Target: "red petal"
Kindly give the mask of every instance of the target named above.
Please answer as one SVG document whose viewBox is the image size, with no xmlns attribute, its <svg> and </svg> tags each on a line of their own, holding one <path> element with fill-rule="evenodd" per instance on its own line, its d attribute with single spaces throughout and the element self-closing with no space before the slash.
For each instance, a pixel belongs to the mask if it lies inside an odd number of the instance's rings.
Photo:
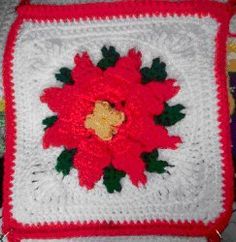
<svg viewBox="0 0 236 242">
<path fill-rule="evenodd" d="M 63 146 L 69 149 L 71 149 L 77 147 L 79 142 L 83 139 L 84 139 L 90 135 L 90 131 L 84 127 L 84 121 L 82 120 L 71 121 L 70 117 L 66 118 L 62 118 L 58 117 L 60 118 L 50 127 L 45 130 L 45 133 L 43 139 L 43 146 L 44 148 L 48 148 L 51 146 L 58 147 Z"/>
<path fill-rule="evenodd" d="M 102 70 L 93 64 L 89 56 L 85 51 L 81 56 L 77 54 L 75 57 L 75 64 L 76 64 L 73 70 L 72 71 L 72 78 L 76 84 L 78 84 L 80 88 L 80 90 L 85 89 L 87 89 L 92 86 L 99 82 L 99 78 L 100 78 L 102 74 Z"/>
<path fill-rule="evenodd" d="M 177 148 L 179 143 L 181 143 L 181 139 L 177 136 L 170 136 L 167 129 L 159 125 L 155 125 L 153 115 L 146 115 L 145 110 L 141 110 L 134 105 L 133 107 L 130 107 L 130 109 L 125 111 L 127 117 L 127 121 L 120 128 L 118 132 L 122 132 L 122 134 L 127 136 L 140 143 L 144 148 L 146 152 L 151 151 L 156 148 L 160 148 L 165 149 L 169 148 L 173 149 Z M 146 109 L 149 108 L 145 105 Z"/>
<path fill-rule="evenodd" d="M 103 175 L 103 169 L 109 165 L 111 161 L 111 156 L 109 151 L 105 143 L 99 140 L 95 137 L 92 137 L 94 138 L 81 140 L 78 147 L 78 151 L 74 158 L 74 166 L 77 170 L 78 168 L 79 176 L 79 181 L 81 186 L 86 186 L 89 190 L 93 188 L 96 182 L 100 180 L 102 175 Z"/>
<path fill-rule="evenodd" d="M 178 148 L 179 144 L 182 143 L 181 138 L 177 136 L 173 136 L 169 135 L 168 130 L 164 127 L 160 125 L 155 125 L 153 118 L 154 117 L 143 117 L 142 119 L 137 121 L 137 124 L 135 128 L 135 132 L 133 129 L 129 129 L 129 135 L 134 138 L 138 140 L 143 146 L 144 147 L 146 152 L 149 152 L 156 148 L 167 149 L 174 149 Z"/>
<path fill-rule="evenodd" d="M 156 148 L 167 149 L 174 149 L 178 148 L 179 144 L 182 143 L 181 138 L 177 136 L 170 136 L 167 129 L 162 126 L 153 124 L 152 126 L 147 127 L 146 131 L 141 139 L 145 147 L 145 151 L 150 152 L 154 149 Z"/>
<path fill-rule="evenodd" d="M 154 95 L 153 96 L 153 91 L 150 86 L 146 85 L 138 84 L 137 85 L 133 87 L 133 91 L 127 100 L 126 110 L 133 116 L 136 116 L 136 118 L 142 118 L 143 115 L 147 116 L 154 115 L 158 115 L 163 112 L 164 106 L 164 102 Z"/>
<path fill-rule="evenodd" d="M 76 135 L 73 135 L 65 124 L 64 124 L 59 120 L 57 120 L 53 125 L 52 127 L 46 129 L 45 133 L 43 137 L 43 146 L 45 149 L 51 147 L 49 146 L 56 147 L 64 146 L 66 147 L 70 149 L 70 148 L 74 148 L 77 146 L 77 142 L 78 138 L 76 133 Z M 81 135 L 82 137 L 82 132 Z"/>
<path fill-rule="evenodd" d="M 120 58 L 117 63 L 116 66 L 119 67 L 123 66 L 125 68 L 131 68 L 135 70 L 139 70 L 141 66 L 141 61 L 142 55 L 140 51 L 137 51 L 133 48 L 129 50 L 128 55 Z"/>
<path fill-rule="evenodd" d="M 87 93 L 87 95 L 91 97 L 95 100 L 106 100 L 112 103 L 117 104 L 121 102 L 122 100 L 126 100 L 130 90 L 130 86 L 129 86 L 124 82 L 116 77 L 113 77 L 105 75 L 101 78 L 99 83 L 94 86 L 91 86 Z"/>
<path fill-rule="evenodd" d="M 118 79 L 120 79 L 121 82 L 125 82 L 129 84 L 140 83 L 141 79 L 140 69 L 141 63 L 141 53 L 138 51 L 133 50 L 135 49 L 131 49 L 128 53 L 128 55 L 120 58 L 114 67 L 109 67 L 104 73 L 108 78 L 112 78 L 114 77 Z"/>
<path fill-rule="evenodd" d="M 48 107 L 54 112 L 56 112 L 62 109 L 63 107 L 62 102 L 63 104 L 66 99 L 65 93 L 63 88 L 53 87 L 51 88 L 44 89 L 43 93 L 40 98 L 41 102 L 46 103 L 47 103 Z"/>
<path fill-rule="evenodd" d="M 146 89 L 150 90 L 152 94 L 153 95 L 160 100 L 161 100 L 164 102 L 165 102 L 172 98 L 179 92 L 180 88 L 180 87 L 176 85 L 176 80 L 172 79 L 169 79 L 162 83 L 153 81 L 146 84 Z"/>
<path fill-rule="evenodd" d="M 91 111 L 94 102 L 91 98 L 86 95 L 83 95 L 78 89 L 73 86 L 66 85 L 62 88 L 54 87 L 45 89 L 41 97 L 40 98 L 42 102 L 47 103 L 48 107 L 54 112 L 56 112 L 60 114 L 72 115 L 76 112 L 81 114 L 79 115 L 84 115 Z"/>
<path fill-rule="evenodd" d="M 133 140 L 125 139 L 121 139 L 119 138 L 110 143 L 110 147 L 112 152 L 112 163 L 115 168 L 119 170 L 123 171 L 129 175 L 130 179 L 135 186 L 139 186 L 139 183 L 144 184 L 147 182 L 146 177 L 144 173 L 145 169 L 145 165 L 140 157 L 140 156 L 143 151 L 142 147 L 137 143 L 133 142 Z"/>
</svg>

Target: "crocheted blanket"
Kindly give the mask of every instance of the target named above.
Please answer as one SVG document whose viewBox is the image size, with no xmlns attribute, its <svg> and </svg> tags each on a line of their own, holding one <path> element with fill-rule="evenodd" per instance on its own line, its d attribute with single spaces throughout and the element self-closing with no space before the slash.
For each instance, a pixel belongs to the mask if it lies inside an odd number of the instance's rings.
<svg viewBox="0 0 236 242">
<path fill-rule="evenodd" d="M 99 236 L 98 240 L 107 241 L 101 236 L 116 236 L 117 241 L 127 240 L 128 236 L 140 236 L 136 241 L 149 234 L 150 241 L 155 241 L 153 235 L 178 236 L 172 241 L 191 241 L 180 236 L 191 236 L 193 241 L 205 241 L 205 237 L 217 241 L 231 214 L 233 173 L 230 148 L 228 98 L 227 93 L 225 51 L 230 15 L 230 5 L 208 1 L 172 3 L 147 1 L 143 2 L 128 2 L 96 3 L 61 6 L 23 5 L 17 8 L 18 16 L 11 29 L 4 58 L 4 83 L 6 98 L 6 141 L 3 224 L 3 230 L 9 241 L 37 241 L 55 238 L 79 242 L 77 236 Z M 159 241 L 170 241 L 170 237 L 164 237 Z"/>
</svg>

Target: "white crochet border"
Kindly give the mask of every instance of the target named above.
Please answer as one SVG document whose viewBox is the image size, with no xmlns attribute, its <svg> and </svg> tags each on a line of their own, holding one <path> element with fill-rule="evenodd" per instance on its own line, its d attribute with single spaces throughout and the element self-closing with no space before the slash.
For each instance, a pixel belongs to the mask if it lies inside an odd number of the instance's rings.
<svg viewBox="0 0 236 242">
<path fill-rule="evenodd" d="M 206 242 L 208 241 L 204 238 L 200 237 L 193 238 L 187 237 L 180 237 L 160 236 L 119 236 L 115 237 L 96 237 L 82 238 L 62 239 L 49 239 L 51 240 L 44 239 L 40 240 L 28 239 L 22 240 L 22 242 Z"/>
<path fill-rule="evenodd" d="M 0 63 L 2 63 L 4 49 L 7 36 L 10 27 L 15 18 L 16 14 L 15 11 L 15 7 L 19 4 L 19 0 L 0 0 Z M 59 5 L 75 3 L 78 4 L 78 3 L 99 2 L 99 0 L 36 0 L 31 0 L 31 4 L 55 4 Z M 0 68 L 0 97 L 3 96 L 2 78 L 2 65 Z M 216 0 L 214 1 L 223 2 L 229 2 L 226 0 Z M 234 27 L 234 21 L 233 23 L 232 27 L 233 25 Z M 101 1 L 106 1 L 104 0 L 100 0 Z M 113 1 L 111 0 L 106 0 L 109 1 Z"/>
<path fill-rule="evenodd" d="M 13 77 L 16 107 L 17 132 L 14 175 L 12 191 L 12 210 L 13 216 L 18 222 L 30 224 L 65 221 L 70 222 L 109 221 L 120 222 L 127 221 L 174 220 L 189 221 L 193 220 L 207 223 L 216 219 L 223 210 L 221 150 L 220 146 L 217 113 L 216 83 L 214 71 L 215 47 L 215 39 L 218 29 L 217 21 L 209 17 L 200 18 L 194 17 L 147 17 L 105 20 L 78 21 L 63 23 L 41 23 L 25 22 L 21 28 L 16 43 L 13 64 Z M 173 99 L 171 103 L 183 103 L 186 107 L 186 117 L 180 123 L 169 129 L 171 134 L 181 135 L 183 143 L 178 150 L 160 150 L 160 156 L 176 167 L 168 169 L 171 174 L 158 175 L 149 173 L 147 186 L 140 188 L 134 187 L 127 178 L 123 179 L 122 184 L 123 188 L 121 193 L 108 194 L 100 180 L 94 190 L 88 191 L 78 185 L 77 170 L 72 170 L 69 176 L 63 178 L 54 168 L 60 148 L 43 149 L 41 140 L 43 133 L 42 119 L 52 114 L 46 105 L 40 102 L 39 97 L 43 90 L 48 87 L 60 85 L 55 79 L 54 75 L 62 66 L 73 67 L 73 58 L 76 53 L 87 50 L 96 63 L 101 57 L 100 49 L 104 44 L 115 46 L 122 55 L 126 54 L 128 49 L 135 47 L 143 53 L 143 65 L 150 65 L 152 59 L 159 56 L 164 60 L 170 77 L 177 79 L 182 91 Z"/>
</svg>

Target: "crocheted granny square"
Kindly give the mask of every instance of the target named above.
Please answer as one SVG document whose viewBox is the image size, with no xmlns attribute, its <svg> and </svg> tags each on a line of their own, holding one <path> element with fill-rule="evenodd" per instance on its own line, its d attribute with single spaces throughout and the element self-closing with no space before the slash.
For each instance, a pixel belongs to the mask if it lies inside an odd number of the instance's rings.
<svg viewBox="0 0 236 242">
<path fill-rule="evenodd" d="M 160 241 L 205 241 L 204 236 L 216 242 L 218 235 L 224 228 L 230 216 L 232 201 L 232 170 L 229 135 L 229 119 L 225 65 L 226 41 L 231 8 L 229 4 L 208 1 L 170 2 L 141 1 L 64 5 L 22 5 L 17 9 L 18 16 L 9 34 L 4 60 L 4 82 L 6 101 L 6 151 L 4 193 L 3 230 L 9 241 L 37 241 L 53 239 L 65 239 L 62 241 L 79 241 L 78 236 L 97 236 L 96 241 L 108 241 L 102 236 L 117 236 L 116 241 L 126 241 L 129 236 L 140 236 L 136 241 L 147 235 L 144 241 L 158 241 L 150 235 L 199 237 L 195 238 L 179 238 L 161 237 Z M 89 241 L 82 237 L 81 241 Z"/>
</svg>

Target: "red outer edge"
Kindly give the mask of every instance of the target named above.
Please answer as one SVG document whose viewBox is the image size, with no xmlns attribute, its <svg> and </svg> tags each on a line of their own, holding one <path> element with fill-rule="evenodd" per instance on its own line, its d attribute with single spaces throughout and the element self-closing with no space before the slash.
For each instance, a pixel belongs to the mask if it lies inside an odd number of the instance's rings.
<svg viewBox="0 0 236 242">
<path fill-rule="evenodd" d="M 208 237 L 210 242 L 217 242 L 216 230 L 220 232 L 223 231 L 231 215 L 233 199 L 233 167 L 231 159 L 231 151 L 228 102 L 226 79 L 226 42 L 231 11 L 230 5 L 214 2 L 200 1 L 176 3 L 151 1 L 100 3 L 61 6 L 51 5 L 25 5 L 19 6 L 17 10 L 19 15 L 12 27 L 8 37 L 7 46 L 4 56 L 3 73 L 6 102 L 6 128 L 7 132 L 6 145 L 4 189 L 3 218 L 3 229 L 4 233 L 10 232 L 7 239 L 12 242 L 17 242 L 24 238 L 56 238 L 86 236 L 96 236 L 100 235 L 104 236 L 133 235 L 166 235 L 189 236 L 201 236 Z M 224 210 L 215 221 L 209 222 L 207 225 L 202 222 L 193 221 L 189 222 L 160 221 L 128 222 L 119 223 L 109 222 L 100 222 L 96 221 L 82 224 L 80 223 L 49 223 L 33 225 L 22 224 L 14 219 L 12 214 L 11 195 L 11 191 L 14 169 L 16 129 L 14 101 L 14 96 L 12 74 L 12 63 L 15 44 L 20 27 L 24 20 L 37 21 L 57 21 L 62 20 L 67 21 L 75 19 L 90 19 L 92 18 L 101 19 L 123 16 L 139 16 L 140 14 L 159 15 L 180 15 L 185 16 L 189 15 L 201 17 L 210 16 L 216 20 L 220 25 L 216 39 L 215 74 L 218 87 L 218 116 L 220 132 L 223 162 L 223 193 L 224 199 L 223 204 Z"/>
<path fill-rule="evenodd" d="M 234 38 L 236 38 L 236 33 L 233 33 L 229 32 L 229 37 Z"/>
<path fill-rule="evenodd" d="M 3 82 L 5 95 L 6 107 L 5 112 L 6 126 L 5 128 L 7 133 L 5 143 L 6 141 L 6 147 L 4 163 L 4 170 L 3 193 L 3 216 L 6 220 L 4 218 L 6 224 L 7 230 L 8 230 L 12 214 L 10 212 L 12 208 L 11 204 L 11 188 L 12 184 L 11 183 L 13 179 L 14 171 L 15 147 L 14 149 L 15 143 L 16 133 L 15 110 L 15 106 L 13 86 L 12 77 L 12 63 L 14 50 L 14 46 L 17 34 L 19 28 L 22 23 L 22 20 L 19 16 L 13 24 L 9 33 L 6 46 L 7 46 L 5 50 L 3 64 Z M 5 227 L 3 224 L 3 231 L 6 231 Z"/>
</svg>

